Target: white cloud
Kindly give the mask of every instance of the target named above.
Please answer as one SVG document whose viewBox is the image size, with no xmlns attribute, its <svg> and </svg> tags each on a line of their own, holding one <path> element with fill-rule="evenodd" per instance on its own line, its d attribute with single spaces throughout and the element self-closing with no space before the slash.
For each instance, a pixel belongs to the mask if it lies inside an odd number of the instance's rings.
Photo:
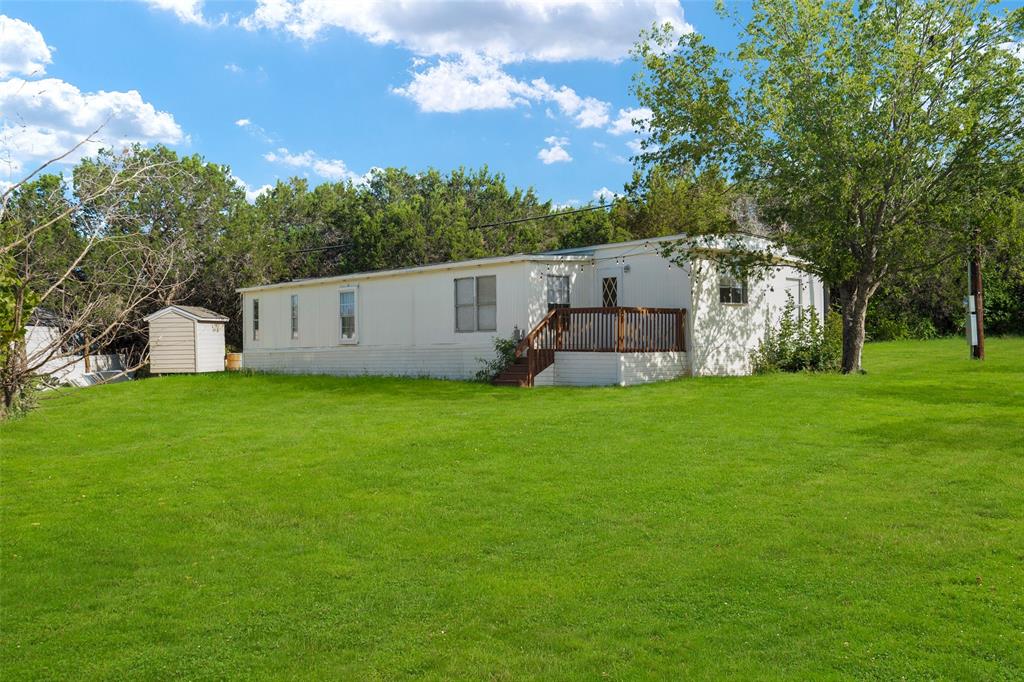
<svg viewBox="0 0 1024 682">
<path fill-rule="evenodd" d="M 64 163 L 73 163 L 103 147 L 119 150 L 133 143 L 151 144 L 156 143 L 176 144 L 187 140 L 181 128 L 170 113 L 159 111 L 135 90 L 85 93 L 73 85 L 61 80 L 50 78 L 32 81 L 15 78 L 0 83 L 0 142 L 5 148 L 6 163 L 11 174 L 20 172 L 28 162 L 48 159 L 66 152 L 99 128 L 92 141 L 80 148 L 76 154 L 65 159 Z"/>
<path fill-rule="evenodd" d="M 595 200 L 606 203 L 610 202 L 620 195 L 604 186 L 599 189 L 594 191 L 592 195 Z"/>
<path fill-rule="evenodd" d="M 607 131 L 613 135 L 622 135 L 635 132 L 639 129 L 641 132 L 645 130 L 647 122 L 649 122 L 652 116 L 652 111 L 646 107 L 637 107 L 639 108 L 619 109 L 618 116 L 612 122 Z M 634 124 L 634 120 L 638 123 L 640 127 Z"/>
<path fill-rule="evenodd" d="M 566 61 L 586 59 L 617 61 L 623 58 L 634 43 L 640 30 L 654 23 L 670 23 L 681 32 L 693 30 L 685 21 L 678 0 L 623 0 L 619 2 L 591 2 L 587 0 L 505 0 L 501 2 L 439 2 L 435 0 L 406 0 L 402 2 L 338 2 L 334 0 L 260 0 L 255 12 L 240 22 L 245 29 L 254 30 L 263 28 L 284 31 L 302 40 L 312 40 L 330 28 L 338 28 L 359 35 L 376 44 L 396 44 L 420 55 L 462 55 L 474 53 L 504 62 L 523 61 Z"/>
<path fill-rule="evenodd" d="M 45 73 L 45 65 L 52 62 L 51 50 L 46 44 L 41 33 L 30 24 L 21 20 L 0 15 L 0 79 L 13 74 L 32 75 L 41 75 Z"/>
<path fill-rule="evenodd" d="M 609 103 L 590 97 L 580 97 L 573 89 L 563 85 L 557 89 L 548 84 L 544 78 L 539 78 L 532 81 L 537 97 L 546 101 L 553 101 L 564 115 L 572 117 L 579 128 L 601 127 L 609 121 Z"/>
<path fill-rule="evenodd" d="M 469 110 L 504 109 L 546 102 L 554 104 L 563 115 L 571 118 L 579 128 L 601 127 L 609 123 L 609 103 L 590 97 L 581 97 L 569 86 L 553 87 L 542 77 L 529 82 L 517 79 L 506 72 L 498 60 L 471 54 L 452 59 L 442 59 L 422 70 L 413 72 L 412 81 L 405 86 L 393 88 L 392 92 L 412 100 L 421 111 L 453 113 Z M 550 119 L 556 116 L 548 107 L 545 112 Z"/>
<path fill-rule="evenodd" d="M 364 184 L 377 169 L 372 169 L 365 174 L 360 175 L 350 170 L 341 159 L 326 159 L 309 150 L 296 154 L 290 152 L 287 148 L 282 147 L 264 154 L 264 158 L 271 163 L 278 163 L 294 168 L 310 171 L 323 178 L 332 181 L 348 181 L 354 184 Z"/>
<path fill-rule="evenodd" d="M 268 144 L 274 143 L 274 138 L 266 132 L 264 128 L 258 125 L 248 118 L 241 118 L 234 121 L 234 125 L 241 128 L 254 137 Z"/>
<path fill-rule="evenodd" d="M 204 26 L 209 25 L 202 11 L 204 0 L 144 0 L 147 4 L 156 9 L 173 12 L 181 22 Z"/>
<path fill-rule="evenodd" d="M 565 162 L 570 162 L 573 160 L 570 154 L 563 148 L 569 145 L 569 141 L 566 137 L 550 136 L 545 139 L 545 143 L 551 146 L 547 148 L 543 148 L 538 152 L 537 157 L 546 165 Z"/>
<path fill-rule="evenodd" d="M 258 197 L 272 189 L 274 185 L 265 184 L 255 188 L 251 187 L 246 181 L 232 173 L 231 177 L 235 182 L 238 185 L 244 190 L 247 203 L 254 203 Z"/>
<path fill-rule="evenodd" d="M 533 87 L 508 75 L 495 60 L 468 54 L 456 60 L 441 60 L 436 64 L 422 71 L 414 72 L 412 81 L 406 85 L 392 90 L 396 94 L 406 97 L 415 102 L 421 111 L 451 113 L 468 110 L 501 109 L 527 104 L 537 95 Z"/>
<path fill-rule="evenodd" d="M 233 63 L 229 63 L 224 65 L 224 69 L 229 72 L 235 74 L 240 74 L 244 72 L 244 69 L 238 65 Z"/>
<path fill-rule="evenodd" d="M 638 139 L 631 139 L 626 144 L 628 148 L 635 154 L 639 154 L 643 152 L 642 140 Z"/>
</svg>

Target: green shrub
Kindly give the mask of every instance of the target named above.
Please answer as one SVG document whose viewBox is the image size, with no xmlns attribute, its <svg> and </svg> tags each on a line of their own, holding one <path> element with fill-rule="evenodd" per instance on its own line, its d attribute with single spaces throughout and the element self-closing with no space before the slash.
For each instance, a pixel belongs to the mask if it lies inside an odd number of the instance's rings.
<svg viewBox="0 0 1024 682">
<path fill-rule="evenodd" d="M 788 295 L 778 328 L 769 327 L 757 350 L 752 353 L 752 367 L 755 374 L 779 372 L 836 372 L 841 368 L 842 348 L 842 331 L 840 317 L 835 314 L 826 315 L 824 325 L 813 308 L 806 314 L 799 314 L 792 297 Z"/>
<path fill-rule="evenodd" d="M 483 366 L 475 375 L 476 380 L 485 383 L 489 383 L 511 365 L 515 363 L 515 351 L 518 344 L 517 340 L 513 338 L 496 337 L 493 343 L 496 356 L 490 360 L 479 358 Z"/>
</svg>

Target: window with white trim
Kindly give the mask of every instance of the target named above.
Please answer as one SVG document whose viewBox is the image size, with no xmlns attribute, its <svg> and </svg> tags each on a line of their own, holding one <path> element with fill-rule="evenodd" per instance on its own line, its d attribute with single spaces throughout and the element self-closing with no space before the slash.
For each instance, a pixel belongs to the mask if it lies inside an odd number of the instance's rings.
<svg viewBox="0 0 1024 682">
<path fill-rule="evenodd" d="M 547 293 L 547 305 L 548 311 L 558 308 L 566 308 L 570 307 L 570 280 L 569 276 L 559 275 L 546 275 Z"/>
<path fill-rule="evenodd" d="M 339 290 L 339 339 L 341 343 L 355 343 L 357 340 L 357 290 L 354 288 L 344 288 Z"/>
<path fill-rule="evenodd" d="M 291 339 L 299 339 L 299 313 L 298 294 L 292 294 L 290 298 L 291 312 Z"/>
<path fill-rule="evenodd" d="M 454 282 L 455 290 L 455 328 L 457 332 L 496 331 L 496 275 L 478 277 L 456 278 Z"/>
<path fill-rule="evenodd" d="M 720 303 L 736 305 L 744 305 L 748 303 L 748 289 L 746 279 L 737 276 L 730 272 L 720 274 L 719 285 Z"/>
<path fill-rule="evenodd" d="M 254 298 L 252 302 L 252 338 L 255 342 L 259 340 L 260 331 L 259 326 L 259 298 Z"/>
</svg>

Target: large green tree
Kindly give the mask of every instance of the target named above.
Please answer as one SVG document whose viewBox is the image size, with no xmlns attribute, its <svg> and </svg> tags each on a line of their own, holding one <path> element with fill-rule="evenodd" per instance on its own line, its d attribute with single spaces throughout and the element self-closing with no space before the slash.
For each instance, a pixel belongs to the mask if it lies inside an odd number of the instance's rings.
<svg viewBox="0 0 1024 682">
<path fill-rule="evenodd" d="M 677 37 L 668 28 L 651 30 L 635 48 L 642 67 L 634 87 L 640 102 L 651 109 L 650 138 L 639 162 L 695 174 L 719 167 L 734 185 L 756 196 L 760 217 L 773 240 L 809 261 L 811 267 L 835 288 L 843 311 L 843 371 L 859 371 L 868 303 L 880 285 L 898 273 L 948 262 L 1007 223 L 981 212 L 1014 187 L 1024 170 L 1024 69 L 1019 59 L 1024 10 L 1001 13 L 990 4 L 961 0 L 756 0 L 736 50 L 722 54 L 696 33 Z"/>
</svg>

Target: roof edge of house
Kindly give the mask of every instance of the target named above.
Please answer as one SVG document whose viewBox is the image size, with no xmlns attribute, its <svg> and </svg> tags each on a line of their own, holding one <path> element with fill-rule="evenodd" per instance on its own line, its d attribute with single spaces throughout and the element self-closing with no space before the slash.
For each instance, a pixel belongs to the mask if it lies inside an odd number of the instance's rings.
<svg viewBox="0 0 1024 682">
<path fill-rule="evenodd" d="M 354 273 L 317 278 L 308 278 L 248 287 L 237 288 L 235 293 L 243 293 L 299 286 L 317 285 L 326 283 L 373 279 L 414 274 L 422 272 L 455 270 L 523 262 L 583 262 L 589 260 L 589 256 L 575 255 L 555 255 L 543 253 L 544 254 L 520 254 L 462 261 L 455 261 L 402 268 Z"/>
</svg>

